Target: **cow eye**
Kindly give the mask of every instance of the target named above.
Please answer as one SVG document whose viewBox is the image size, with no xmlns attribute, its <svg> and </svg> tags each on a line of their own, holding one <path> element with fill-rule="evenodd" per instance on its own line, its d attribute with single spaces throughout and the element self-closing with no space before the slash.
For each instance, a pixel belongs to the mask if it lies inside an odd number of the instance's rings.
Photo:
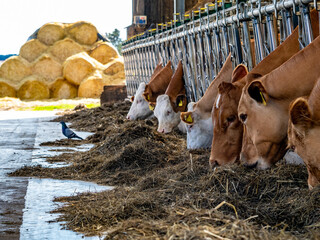
<svg viewBox="0 0 320 240">
<path fill-rule="evenodd" d="M 166 114 L 167 116 L 171 114 L 171 110 L 168 110 Z"/>
<path fill-rule="evenodd" d="M 236 116 L 234 115 L 232 115 L 227 118 L 228 123 L 231 123 L 235 121 L 236 120 Z"/>
</svg>

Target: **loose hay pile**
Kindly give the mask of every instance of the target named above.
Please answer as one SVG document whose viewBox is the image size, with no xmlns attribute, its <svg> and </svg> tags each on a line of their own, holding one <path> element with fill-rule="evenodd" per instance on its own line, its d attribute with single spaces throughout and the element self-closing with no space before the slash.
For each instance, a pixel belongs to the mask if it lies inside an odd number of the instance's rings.
<svg viewBox="0 0 320 240">
<path fill-rule="evenodd" d="M 304 166 L 292 166 L 281 163 L 267 171 L 248 170 L 240 166 L 221 167 L 211 172 L 208 167 L 209 150 L 187 151 L 184 137 L 176 132 L 169 135 L 163 135 L 156 132 L 156 120 L 126 121 L 125 116 L 129 108 L 129 103 L 117 103 L 113 105 L 104 105 L 100 108 L 77 111 L 56 119 L 72 122 L 72 127 L 82 130 L 91 131 L 96 133 L 83 142 L 96 143 L 96 147 L 86 153 L 73 153 L 51 158 L 50 161 L 69 161 L 72 166 L 56 169 L 49 169 L 38 167 L 25 167 L 17 171 L 12 175 L 78 179 L 116 186 L 114 190 L 94 194 L 90 193 L 56 199 L 67 204 L 56 211 L 64 214 L 59 219 L 67 222 L 66 227 L 88 234 L 101 234 L 108 231 L 107 239 L 234 239 L 316 239 L 320 237 L 320 187 L 309 192 L 307 184 L 307 172 Z M 79 144 L 79 141 L 62 140 L 56 143 L 49 142 L 45 144 L 70 145 Z"/>
<path fill-rule="evenodd" d="M 71 24 L 59 23 L 48 23 L 42 26 L 39 31 L 33 34 L 33 38 L 24 44 L 20 50 L 19 56 L 14 56 L 6 60 L 0 67 L 0 81 L 6 84 L 0 84 L 0 98 L 5 97 L 18 97 L 22 99 L 33 100 L 37 100 L 47 98 L 54 98 L 61 99 L 65 98 L 82 97 L 95 98 L 100 97 L 104 85 L 125 85 L 125 80 L 123 60 L 111 43 L 98 40 L 98 32 L 94 25 L 87 22 L 82 21 Z M 52 94 L 49 96 L 45 95 L 40 91 L 38 95 L 37 85 L 30 85 L 25 94 L 20 94 L 22 86 L 30 77 L 38 79 L 43 78 L 43 82 Z M 99 84 L 82 86 L 80 95 L 78 89 L 82 82 L 91 77 L 98 78 L 95 72 L 99 72 L 98 77 Z M 65 85 L 53 84 L 56 80 L 63 78 L 74 86 L 69 88 Z M 8 86 L 15 90 L 7 92 Z M 96 86 L 96 90 L 91 88 Z M 64 89 L 60 91 L 60 86 Z M 76 94 L 73 93 L 76 88 Z"/>
</svg>

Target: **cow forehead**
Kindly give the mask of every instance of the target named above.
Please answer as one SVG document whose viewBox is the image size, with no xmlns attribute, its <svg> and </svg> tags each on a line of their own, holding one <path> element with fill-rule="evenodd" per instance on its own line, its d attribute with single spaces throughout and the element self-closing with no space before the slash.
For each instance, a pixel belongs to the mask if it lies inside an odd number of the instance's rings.
<svg viewBox="0 0 320 240">
<path fill-rule="evenodd" d="M 196 102 L 190 102 L 187 107 L 188 111 L 193 111 L 193 110 L 195 103 Z"/>
<path fill-rule="evenodd" d="M 158 97 L 156 101 L 156 106 L 154 112 L 159 115 L 159 114 L 164 113 L 165 110 L 169 110 L 170 109 L 171 111 L 172 107 L 170 103 L 170 100 L 168 95 L 162 95 L 158 96 Z"/>
</svg>

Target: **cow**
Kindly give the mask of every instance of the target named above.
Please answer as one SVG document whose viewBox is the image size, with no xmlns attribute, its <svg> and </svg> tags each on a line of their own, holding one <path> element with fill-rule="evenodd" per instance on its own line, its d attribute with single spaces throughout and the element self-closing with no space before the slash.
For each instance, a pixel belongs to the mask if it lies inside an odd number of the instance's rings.
<svg viewBox="0 0 320 240">
<path fill-rule="evenodd" d="M 154 106 L 156 102 L 157 97 L 160 95 L 164 94 L 171 80 L 173 74 L 171 61 L 168 61 L 168 62 L 165 67 L 158 72 L 150 83 L 146 85 L 145 90 L 143 94 L 143 96 L 145 99 L 149 104 L 151 110 L 154 110 Z"/>
<path fill-rule="evenodd" d="M 287 149 L 287 134 L 289 114 L 289 105 L 291 101 L 300 96 L 309 95 L 316 81 L 320 75 L 319 69 L 320 65 L 319 57 L 320 51 L 320 38 L 318 37 L 307 46 L 296 54 L 282 65 L 266 75 L 262 76 L 254 73 L 247 75 L 250 80 L 243 89 L 238 108 L 238 118 L 245 124 L 247 131 L 251 138 L 257 150 L 259 157 L 257 161 L 251 164 L 260 169 L 267 169 L 283 157 Z"/>
<path fill-rule="evenodd" d="M 238 106 L 242 91 L 243 88 L 248 80 L 246 67 L 241 64 L 235 68 L 231 84 L 223 81 L 218 87 L 218 96 L 212 112 L 212 121 L 214 123 L 214 131 L 209 162 L 211 166 L 231 164 L 241 159 L 241 162 L 246 163 L 246 159 L 254 160 L 258 158 L 258 155 L 256 149 L 248 135 L 247 131 L 243 134 L 245 128 L 238 117 Z M 264 75 L 282 64 L 299 51 L 298 32 L 297 27 L 290 36 L 279 46 L 250 71 Z"/>
<path fill-rule="evenodd" d="M 308 173 L 308 186 L 311 191 L 315 186 L 320 185 L 320 78 L 318 78 L 317 82 L 312 91 L 308 99 L 305 97 L 301 97 L 295 100 L 291 103 L 289 113 L 288 136 L 288 147 L 294 148 L 295 152 L 299 154 L 303 159 L 307 167 Z"/>
<path fill-rule="evenodd" d="M 215 79 L 213 80 L 200 100 L 196 102 L 190 102 L 188 105 L 188 112 L 182 112 L 180 116 L 181 120 L 186 124 L 187 136 L 187 149 L 210 148 L 211 146 L 213 134 L 213 126 L 211 118 L 211 113 L 212 109 L 218 90 L 217 86 L 223 81 L 230 82 L 232 75 L 232 68 L 231 55 L 230 53 L 221 70 Z"/>
<path fill-rule="evenodd" d="M 172 131 L 178 125 L 179 130 L 185 133 L 185 126 L 181 123 L 180 118 L 180 112 L 186 111 L 187 101 L 186 94 L 184 85 L 183 74 L 183 70 L 181 61 L 178 62 L 177 68 L 164 94 L 157 97 L 154 112 L 155 117 L 158 119 L 158 132 L 163 133 L 168 133 Z"/>
<path fill-rule="evenodd" d="M 239 159 L 245 166 L 255 166 L 255 164 L 259 158 L 256 148 L 251 139 L 249 139 L 248 133 L 238 117 L 238 106 L 242 90 L 247 81 L 251 80 L 247 77 L 241 78 L 233 79 L 231 84 L 221 83 L 219 94 L 221 95 L 220 104 L 217 109 L 213 109 L 212 117 L 215 122 L 221 123 L 226 121 L 228 119 L 233 121 L 228 124 L 218 124 L 214 125 L 214 133 L 209 163 L 216 165 L 223 165 L 232 163 Z M 251 71 L 251 73 L 257 73 L 261 75 L 268 73 L 282 64 L 299 51 L 298 32 L 298 28 L 296 28 L 288 38 L 279 46 L 265 58 L 254 68 Z M 312 10 L 310 14 L 314 38 L 319 35 L 319 23 L 317 11 Z M 243 69 L 237 69 L 237 71 L 243 71 Z M 225 147 L 228 150 L 224 150 Z"/>
<path fill-rule="evenodd" d="M 153 115 L 153 111 L 149 109 L 149 107 L 148 102 L 144 99 L 143 94 L 145 91 L 147 85 L 145 82 L 141 82 L 134 96 L 131 98 L 132 104 L 127 115 L 127 119 L 129 120 L 133 120 L 151 118 Z M 163 68 L 162 63 L 159 63 L 156 67 L 150 79 L 149 84 L 153 81 L 155 77 Z"/>
</svg>

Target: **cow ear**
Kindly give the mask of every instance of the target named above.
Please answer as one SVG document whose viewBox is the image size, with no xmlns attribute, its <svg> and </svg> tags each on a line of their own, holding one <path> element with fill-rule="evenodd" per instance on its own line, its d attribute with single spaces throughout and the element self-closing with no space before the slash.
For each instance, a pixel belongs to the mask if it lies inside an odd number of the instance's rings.
<svg viewBox="0 0 320 240">
<path fill-rule="evenodd" d="M 233 88 L 234 88 L 233 84 L 231 83 L 225 82 L 221 82 L 218 87 L 218 92 L 221 94 L 225 92 L 229 91 Z"/>
<path fill-rule="evenodd" d="M 179 94 L 176 98 L 176 105 L 175 103 L 177 111 L 184 112 L 186 108 L 187 104 L 187 99 L 185 94 Z"/>
<path fill-rule="evenodd" d="M 269 98 L 268 94 L 267 94 L 265 89 L 260 81 L 255 81 L 251 83 L 248 88 L 248 93 L 251 98 L 252 98 L 257 102 L 266 106 L 268 102 Z"/>
<path fill-rule="evenodd" d="M 291 103 L 289 113 L 292 124 L 295 125 L 296 128 L 303 132 L 309 128 L 310 128 L 312 122 L 311 117 L 311 113 L 307 100 L 303 98 L 299 98 L 297 99 Z"/>
<path fill-rule="evenodd" d="M 185 123 L 191 125 L 193 124 L 192 112 L 181 112 L 180 117 L 181 120 Z"/>
<path fill-rule="evenodd" d="M 248 73 L 247 67 L 245 65 L 241 64 L 239 64 L 234 70 L 232 74 L 232 83 L 233 83 L 241 79 L 247 75 Z"/>
<path fill-rule="evenodd" d="M 149 104 L 149 109 L 152 111 L 154 111 L 156 103 L 154 102 L 149 102 L 148 106 Z"/>
<path fill-rule="evenodd" d="M 133 102 L 134 102 L 134 96 L 131 96 L 130 101 Z"/>
</svg>

